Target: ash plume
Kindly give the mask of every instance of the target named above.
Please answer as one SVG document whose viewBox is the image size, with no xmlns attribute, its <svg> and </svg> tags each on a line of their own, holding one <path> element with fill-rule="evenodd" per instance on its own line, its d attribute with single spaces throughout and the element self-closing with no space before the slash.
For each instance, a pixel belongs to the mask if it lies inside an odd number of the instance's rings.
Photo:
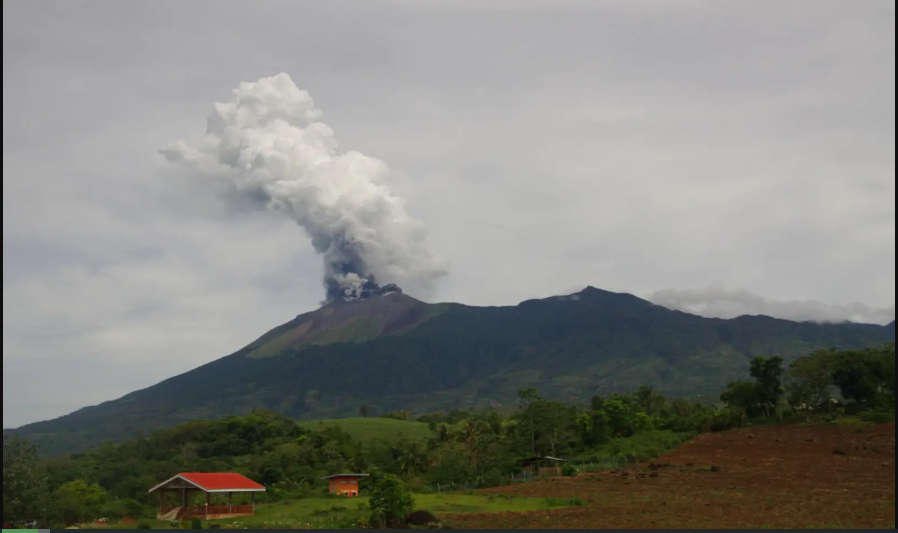
<svg viewBox="0 0 898 533">
<path fill-rule="evenodd" d="M 205 138 L 193 145 L 178 141 L 160 150 L 167 160 L 184 167 L 197 176 L 222 180 L 248 202 L 289 215 L 307 232 L 315 250 L 323 256 L 326 301 L 363 299 L 372 295 L 399 291 L 397 283 L 421 290 L 428 290 L 435 280 L 446 274 L 445 265 L 425 245 L 426 232 L 422 224 L 408 215 L 401 200 L 389 188 L 389 171 L 386 163 L 354 151 L 340 152 L 331 129 L 320 120 L 322 116 L 308 93 L 299 89 L 287 74 L 282 73 L 256 82 L 242 82 L 233 92 L 234 98 L 228 103 L 216 103 L 208 119 Z M 381 288 L 380 281 L 390 283 Z"/>
</svg>

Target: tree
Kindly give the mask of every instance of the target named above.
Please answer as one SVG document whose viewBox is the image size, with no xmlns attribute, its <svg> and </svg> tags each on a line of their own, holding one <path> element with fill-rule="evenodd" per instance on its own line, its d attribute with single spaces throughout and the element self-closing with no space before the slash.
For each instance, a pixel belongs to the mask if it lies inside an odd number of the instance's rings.
<svg viewBox="0 0 898 533">
<path fill-rule="evenodd" d="M 883 360 L 880 354 L 873 349 L 853 352 L 840 352 L 835 359 L 832 377 L 835 384 L 840 390 L 843 397 L 859 405 L 873 404 L 881 393 L 882 388 Z"/>
<path fill-rule="evenodd" d="M 105 499 L 105 492 L 98 484 L 90 484 L 80 478 L 64 484 L 55 491 L 53 497 L 53 508 L 57 519 L 67 525 L 82 523 L 99 517 L 96 515 Z"/>
<path fill-rule="evenodd" d="M 772 412 L 779 405 L 784 393 L 782 378 L 785 372 L 784 365 L 784 361 L 782 357 L 775 357 L 769 358 L 757 357 L 752 360 L 751 365 L 750 374 L 756 381 L 758 399 L 763 409 L 766 416 L 770 416 Z"/>
<path fill-rule="evenodd" d="M 407 444 L 402 454 L 399 459 L 400 470 L 405 478 L 409 479 L 426 471 L 428 464 L 428 457 L 426 452 L 420 444 L 416 442 L 412 442 Z"/>
<path fill-rule="evenodd" d="M 736 381 L 730 383 L 726 391 L 720 395 L 720 399 L 729 407 L 739 409 L 743 411 L 749 416 L 757 416 L 761 403 L 758 384 L 744 381 Z"/>
<path fill-rule="evenodd" d="M 374 477 L 370 495 L 369 507 L 380 520 L 383 525 L 391 524 L 405 519 L 414 508 L 414 501 L 410 493 L 399 479 L 390 475 L 382 474 Z"/>
<path fill-rule="evenodd" d="M 640 406 L 648 416 L 653 416 L 656 410 L 665 399 L 658 393 L 652 385 L 642 385 L 635 394 L 635 397 Z"/>
<path fill-rule="evenodd" d="M 359 413 L 363 418 L 367 418 L 369 414 L 369 406 L 367 405 L 361 405 L 359 408 Z"/>
<path fill-rule="evenodd" d="M 832 373 L 833 367 L 833 352 L 827 351 L 819 351 L 798 359 L 791 364 L 789 370 L 789 402 L 793 409 L 809 412 L 820 409 L 829 404 L 831 398 L 830 391 L 833 385 Z"/>
<path fill-rule="evenodd" d="M 611 437 L 628 437 L 634 435 L 633 420 L 633 413 L 629 406 L 621 399 L 606 400 L 603 410 L 605 421 Z"/>
<path fill-rule="evenodd" d="M 895 388 L 896 384 L 895 367 L 896 355 L 894 342 L 885 346 L 880 352 L 882 368 L 883 382 L 883 387 L 887 402 L 894 410 L 895 404 Z"/>
<path fill-rule="evenodd" d="M 41 518 L 45 508 L 48 494 L 46 480 L 39 466 L 36 446 L 17 435 L 3 435 L 3 518 L 4 524 L 24 524 L 34 522 Z"/>
<path fill-rule="evenodd" d="M 522 402 L 522 408 L 529 425 L 530 445 L 530 454 L 536 454 L 536 424 L 533 406 L 542 399 L 535 388 L 527 388 L 519 391 L 519 397 Z"/>
<path fill-rule="evenodd" d="M 543 400 L 533 405 L 536 409 L 537 429 L 552 456 L 557 456 L 561 443 L 572 434 L 576 410 L 559 402 Z"/>
</svg>

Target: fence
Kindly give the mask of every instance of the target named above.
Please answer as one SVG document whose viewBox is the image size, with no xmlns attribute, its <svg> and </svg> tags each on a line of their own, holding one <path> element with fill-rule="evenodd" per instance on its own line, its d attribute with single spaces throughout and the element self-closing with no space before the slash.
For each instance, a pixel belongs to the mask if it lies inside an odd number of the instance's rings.
<svg viewBox="0 0 898 533">
<path fill-rule="evenodd" d="M 425 493 L 461 492 L 504 485 L 519 483 L 556 476 L 554 473 L 543 475 L 534 475 L 522 470 L 495 477 L 456 483 L 425 485 L 416 487 L 416 492 Z M 634 458 L 626 455 L 610 456 L 584 458 L 568 460 L 567 464 L 574 466 L 578 471 L 587 473 L 618 470 L 629 467 L 637 462 Z"/>
</svg>

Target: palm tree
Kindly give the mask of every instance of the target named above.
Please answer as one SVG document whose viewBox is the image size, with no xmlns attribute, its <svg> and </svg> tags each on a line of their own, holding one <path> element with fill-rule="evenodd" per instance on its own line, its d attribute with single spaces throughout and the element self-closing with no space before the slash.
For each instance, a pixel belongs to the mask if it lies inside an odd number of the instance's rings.
<svg viewBox="0 0 898 533">
<path fill-rule="evenodd" d="M 425 451 L 419 443 L 410 443 L 399 458 L 400 469 L 406 480 L 426 471 L 428 464 L 428 457 Z"/>
<path fill-rule="evenodd" d="M 660 404 L 663 398 L 660 394 L 656 392 L 654 386 L 648 385 L 642 385 L 635 394 L 636 399 L 647 414 L 651 416 L 654 412 L 655 408 Z"/>
</svg>

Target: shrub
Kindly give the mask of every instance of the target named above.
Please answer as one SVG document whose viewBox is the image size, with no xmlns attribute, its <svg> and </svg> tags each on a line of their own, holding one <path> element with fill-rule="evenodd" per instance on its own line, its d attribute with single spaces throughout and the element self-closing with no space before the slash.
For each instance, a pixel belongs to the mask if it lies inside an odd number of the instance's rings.
<svg viewBox="0 0 898 533">
<path fill-rule="evenodd" d="M 580 472 L 574 465 L 570 464 L 566 464 L 563 468 L 562 472 L 563 476 L 570 477 L 574 477 Z"/>
<path fill-rule="evenodd" d="M 383 515 L 376 511 L 372 512 L 368 519 L 367 524 L 367 528 L 372 529 L 379 529 L 385 527 L 386 521 Z"/>
<path fill-rule="evenodd" d="M 408 490 L 398 478 L 390 475 L 382 475 L 373 480 L 369 505 L 370 509 L 381 519 L 381 522 L 403 521 L 414 508 L 414 501 Z"/>
<path fill-rule="evenodd" d="M 502 481 L 502 477 L 501 472 L 495 469 L 491 469 L 491 470 L 483 474 L 480 479 L 478 483 L 478 487 L 481 488 L 495 487 L 501 485 Z"/>
<path fill-rule="evenodd" d="M 191 529 L 203 529 L 202 523 L 201 519 L 197 518 L 193 518 L 191 522 Z"/>
<path fill-rule="evenodd" d="M 426 526 L 430 524 L 437 523 L 438 521 L 435 515 L 426 510 L 418 510 L 409 514 L 406 521 L 411 526 Z"/>
<path fill-rule="evenodd" d="M 880 409 L 875 409 L 861 412 L 859 416 L 863 421 L 879 424 L 889 423 L 895 421 L 895 413 Z"/>
<path fill-rule="evenodd" d="M 146 521 L 142 521 L 137 524 L 136 529 L 152 529 L 151 525 L 147 522 Z"/>
</svg>

